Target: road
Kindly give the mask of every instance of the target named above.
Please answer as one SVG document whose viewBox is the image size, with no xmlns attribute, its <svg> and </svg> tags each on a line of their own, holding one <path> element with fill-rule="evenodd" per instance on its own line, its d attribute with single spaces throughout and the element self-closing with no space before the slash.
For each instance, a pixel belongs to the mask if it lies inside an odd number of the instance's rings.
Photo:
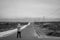
<svg viewBox="0 0 60 40">
<path fill-rule="evenodd" d="M 13 29 L 15 30 L 11 30 L 4 32 L 0 33 L 0 38 L 1 36 L 0 40 L 17 40 L 16 33 L 17 35 L 17 29 Z M 29 26 L 25 28 L 24 27 L 21 28 L 22 29 L 24 28 L 24 30 L 22 30 L 22 37 L 21 40 L 24 39 L 22 40 L 29 39 L 34 39 L 34 35 L 32 34 L 34 34 L 34 30 L 33 30 L 32 26 Z M 26 26 L 26 25 L 25 24 L 25 26 Z M 4 34 L 5 34 L 5 35 L 4 36 Z M 2 35 L 3 35 L 3 36 L 2 37 Z M 7 36 L 6 37 L 6 35 L 7 35 Z M 19 39 L 19 38 L 18 37 L 18 39 Z"/>
<path fill-rule="evenodd" d="M 9 31 L 0 32 L 0 37 L 5 37 L 12 34 L 17 32 L 17 27 L 16 29 L 8 30 Z M 20 30 L 22 30 L 26 28 L 26 27 L 30 25 L 30 23 L 28 23 L 28 24 L 21 27 Z"/>
<path fill-rule="evenodd" d="M 21 34 L 22 33 L 22 38 L 21 39 L 19 38 L 15 37 L 18 36 L 16 35 L 17 34 L 17 29 L 11 30 L 7 32 L 8 34 L 5 33 L 6 34 L 5 37 L 2 36 L 2 37 L 0 37 L 0 40 L 56 40 L 52 38 L 38 38 L 34 35 L 35 34 L 35 32 L 32 26 L 30 25 L 25 28 L 24 28 L 24 30 L 22 30 Z M 6 35 L 8 35 L 7 37 Z M 58 39 L 58 40 L 60 40 Z M 10 33 L 9 33 L 10 32 Z M 57 39 L 56 39 L 57 40 Z"/>
</svg>

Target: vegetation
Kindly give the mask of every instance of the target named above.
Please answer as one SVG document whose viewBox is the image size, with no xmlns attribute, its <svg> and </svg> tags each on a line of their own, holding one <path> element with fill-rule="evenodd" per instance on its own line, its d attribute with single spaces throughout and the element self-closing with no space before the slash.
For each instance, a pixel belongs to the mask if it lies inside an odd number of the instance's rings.
<svg viewBox="0 0 60 40">
<path fill-rule="evenodd" d="M 42 32 L 46 35 L 49 36 L 59 36 L 60 37 L 59 33 L 60 35 L 60 22 L 34 22 L 35 25 L 39 25 L 40 26 L 35 26 L 35 29 L 38 35 L 39 34 Z"/>
<path fill-rule="evenodd" d="M 28 24 L 28 22 L 0 22 L 0 32 L 9 30 L 17 28 L 18 23 L 20 23 L 22 26 Z"/>
</svg>

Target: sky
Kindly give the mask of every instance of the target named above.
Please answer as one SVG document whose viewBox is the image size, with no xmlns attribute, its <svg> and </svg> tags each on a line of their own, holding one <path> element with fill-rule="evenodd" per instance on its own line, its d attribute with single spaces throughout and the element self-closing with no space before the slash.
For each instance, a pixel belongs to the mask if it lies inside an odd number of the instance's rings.
<svg viewBox="0 0 60 40">
<path fill-rule="evenodd" d="M 60 0 L 0 0 L 0 18 L 16 18 L 29 17 L 35 18 L 36 17 L 43 17 L 43 16 L 47 18 L 60 18 Z"/>
</svg>

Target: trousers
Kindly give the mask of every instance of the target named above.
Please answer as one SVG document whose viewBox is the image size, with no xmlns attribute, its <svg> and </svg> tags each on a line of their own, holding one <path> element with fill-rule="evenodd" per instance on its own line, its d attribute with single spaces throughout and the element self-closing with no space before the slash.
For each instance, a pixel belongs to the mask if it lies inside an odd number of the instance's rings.
<svg viewBox="0 0 60 40">
<path fill-rule="evenodd" d="M 17 31 L 17 39 L 18 37 L 21 38 L 21 31 Z"/>
</svg>

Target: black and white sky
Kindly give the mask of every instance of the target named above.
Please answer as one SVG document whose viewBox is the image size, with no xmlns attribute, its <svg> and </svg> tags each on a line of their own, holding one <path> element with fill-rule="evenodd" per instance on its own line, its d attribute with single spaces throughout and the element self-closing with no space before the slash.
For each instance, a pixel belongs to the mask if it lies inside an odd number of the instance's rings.
<svg viewBox="0 0 60 40">
<path fill-rule="evenodd" d="M 15 18 L 28 17 L 34 17 L 32 18 L 39 17 L 43 17 L 44 16 L 48 18 L 60 18 L 60 0 L 0 0 L 0 18 Z"/>
</svg>

